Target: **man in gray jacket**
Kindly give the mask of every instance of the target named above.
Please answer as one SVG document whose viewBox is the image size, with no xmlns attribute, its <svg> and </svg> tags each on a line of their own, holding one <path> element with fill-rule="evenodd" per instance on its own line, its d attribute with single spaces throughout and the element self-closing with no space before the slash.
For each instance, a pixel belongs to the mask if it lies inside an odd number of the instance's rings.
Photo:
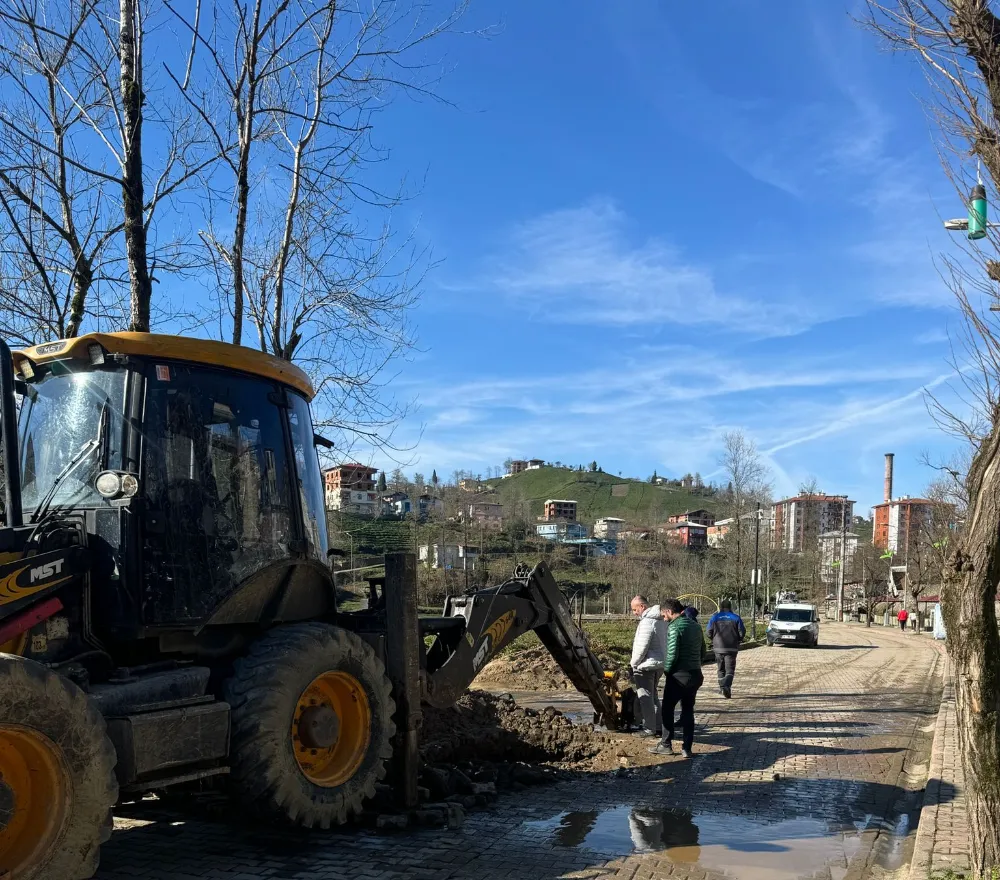
<svg viewBox="0 0 1000 880">
<path fill-rule="evenodd" d="M 632 614 L 639 618 L 630 664 L 633 671 L 636 691 L 643 718 L 643 736 L 662 736 L 662 724 L 659 694 L 659 683 L 663 674 L 663 665 L 666 654 L 666 624 L 662 619 L 659 605 L 650 606 L 645 596 L 637 595 L 631 603 Z"/>
</svg>

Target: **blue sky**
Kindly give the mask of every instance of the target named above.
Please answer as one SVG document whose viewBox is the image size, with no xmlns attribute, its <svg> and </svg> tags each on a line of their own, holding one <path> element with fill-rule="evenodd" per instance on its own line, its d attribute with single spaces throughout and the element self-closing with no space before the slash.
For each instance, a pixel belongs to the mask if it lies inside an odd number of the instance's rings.
<svg viewBox="0 0 1000 880">
<path fill-rule="evenodd" d="M 939 165 L 930 125 L 917 99 L 923 87 L 920 71 L 906 59 L 889 55 L 850 20 L 848 6 L 826 0 L 723 0 L 708 11 L 700 5 L 584 0 L 573 4 L 482 3 L 465 24 L 504 23 L 495 37 L 450 39 L 447 49 L 451 72 L 440 90 L 455 106 L 403 101 L 380 118 L 380 138 L 393 149 L 383 174 L 427 176 L 408 212 L 442 263 L 430 276 L 414 319 L 420 346 L 393 383 L 394 394 L 420 407 L 397 431 L 396 442 L 415 445 L 407 471 L 485 470 L 509 457 L 531 456 L 577 464 L 596 459 L 606 470 L 639 476 L 697 471 L 717 479 L 722 433 L 740 427 L 759 445 L 773 470 L 776 494 L 790 493 L 811 474 L 828 493 L 850 493 L 862 509 L 881 499 L 882 453 L 896 452 L 896 493 L 919 495 L 933 474 L 918 462 L 923 453 L 945 458 L 955 446 L 928 416 L 922 388 L 948 395 L 950 334 L 958 328 L 950 294 L 938 278 L 934 256 L 955 247 L 939 222 L 964 210 Z M 373 452 L 375 464 L 391 468 L 389 457 Z"/>
</svg>

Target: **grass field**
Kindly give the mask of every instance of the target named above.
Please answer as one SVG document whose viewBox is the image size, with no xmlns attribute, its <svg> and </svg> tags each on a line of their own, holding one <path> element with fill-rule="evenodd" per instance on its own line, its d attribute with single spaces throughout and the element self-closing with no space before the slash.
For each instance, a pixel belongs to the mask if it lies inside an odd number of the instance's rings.
<svg viewBox="0 0 1000 880">
<path fill-rule="evenodd" d="M 653 524 L 661 521 L 671 514 L 702 508 L 717 513 L 719 503 L 716 497 L 677 488 L 670 488 L 599 472 L 595 473 L 574 471 L 562 468 L 546 467 L 489 482 L 496 489 L 498 500 L 510 511 L 514 502 L 526 502 L 530 509 L 522 512 L 532 518 L 542 515 L 545 499 L 577 500 L 578 506 L 578 519 L 588 523 L 600 517 L 615 516 L 633 522 Z"/>
</svg>

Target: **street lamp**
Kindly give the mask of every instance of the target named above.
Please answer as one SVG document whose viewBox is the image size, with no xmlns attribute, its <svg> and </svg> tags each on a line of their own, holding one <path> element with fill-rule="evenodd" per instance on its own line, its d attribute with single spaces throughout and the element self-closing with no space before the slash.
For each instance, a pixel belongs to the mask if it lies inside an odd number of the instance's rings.
<svg viewBox="0 0 1000 880">
<path fill-rule="evenodd" d="M 969 221 L 965 218 L 957 218 L 944 221 L 943 224 L 945 229 L 949 231 L 968 231 L 969 227 Z M 1000 228 L 1000 223 L 988 222 L 984 225 L 990 229 Z"/>
<path fill-rule="evenodd" d="M 982 184 L 977 184 L 973 189 L 968 218 L 957 218 L 944 221 L 943 225 L 946 230 L 956 232 L 967 232 L 969 240 L 976 240 L 985 237 L 988 229 L 995 229 L 1000 228 L 1000 224 L 987 221 L 987 205 L 985 195 L 985 190 Z M 987 262 L 987 273 L 992 280 L 1000 282 L 1000 264 L 992 260 Z M 991 305 L 988 309 L 992 312 L 1000 312 L 1000 305 Z"/>
</svg>

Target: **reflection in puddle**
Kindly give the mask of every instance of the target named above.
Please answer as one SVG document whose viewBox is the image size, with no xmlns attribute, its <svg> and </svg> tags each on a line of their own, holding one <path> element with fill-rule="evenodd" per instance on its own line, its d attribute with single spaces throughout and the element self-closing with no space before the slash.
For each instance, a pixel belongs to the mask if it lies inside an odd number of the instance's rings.
<svg viewBox="0 0 1000 880">
<path fill-rule="evenodd" d="M 765 821 L 738 815 L 702 813 L 676 809 L 660 810 L 620 806 L 602 811 L 565 812 L 546 820 L 525 823 L 525 831 L 543 834 L 558 846 L 586 849 L 609 856 L 659 851 L 672 862 L 690 865 L 697 864 L 703 869 L 723 872 L 735 878 L 780 878 L 784 880 L 808 876 L 827 866 L 836 877 L 838 868 L 845 870 L 860 848 L 861 840 L 853 827 L 848 834 L 832 829 L 827 822 L 809 818 Z"/>
</svg>

